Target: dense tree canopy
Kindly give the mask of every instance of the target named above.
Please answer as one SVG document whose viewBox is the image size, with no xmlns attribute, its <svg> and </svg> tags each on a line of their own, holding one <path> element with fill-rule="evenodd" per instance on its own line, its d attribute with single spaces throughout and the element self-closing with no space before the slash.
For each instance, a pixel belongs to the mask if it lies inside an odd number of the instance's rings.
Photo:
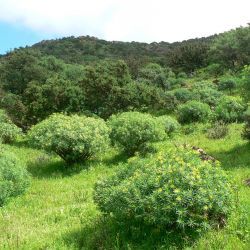
<svg viewBox="0 0 250 250">
<path fill-rule="evenodd" d="M 197 74 L 218 78 L 224 72 L 229 70 L 235 71 L 250 63 L 250 27 L 241 27 L 234 30 L 210 37 L 190 40 L 170 44 L 165 42 L 147 44 L 135 42 L 110 42 L 91 37 L 72 37 L 41 42 L 31 47 L 19 48 L 0 57 L 0 107 L 6 110 L 13 121 L 19 126 L 26 128 L 40 121 L 55 112 L 92 114 L 106 119 L 111 115 L 118 112 L 134 110 L 151 112 L 155 111 L 164 113 L 174 111 L 177 105 L 194 98 L 192 91 L 186 85 L 189 78 Z M 206 91 L 204 87 L 203 92 L 196 93 L 196 99 L 206 102 L 211 106 L 215 105 L 220 95 L 215 90 Z M 244 85 L 246 90 L 244 94 L 248 93 L 248 67 L 242 71 Z M 216 95 L 216 100 L 212 100 L 211 94 Z"/>
</svg>

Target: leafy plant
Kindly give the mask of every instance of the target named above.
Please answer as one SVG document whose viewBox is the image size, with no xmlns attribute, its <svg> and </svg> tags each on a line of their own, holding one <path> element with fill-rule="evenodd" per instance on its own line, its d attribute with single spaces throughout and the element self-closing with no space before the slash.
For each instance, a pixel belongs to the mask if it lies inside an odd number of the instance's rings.
<svg viewBox="0 0 250 250">
<path fill-rule="evenodd" d="M 16 156 L 8 152 L 2 151 L 0 151 L 0 206 L 3 206 L 10 198 L 15 197 L 25 192 L 25 191 L 29 185 L 30 181 L 29 175 L 25 168 L 25 167 Z"/>
<path fill-rule="evenodd" d="M 214 107 L 218 104 L 220 100 L 223 95 L 222 93 L 213 88 L 207 87 L 203 87 L 205 88 L 201 88 L 194 91 L 194 95 L 196 99 L 204 103 L 207 103 L 210 107 Z"/>
<path fill-rule="evenodd" d="M 195 151 L 186 149 L 181 147 L 177 148 L 170 148 L 148 158 L 141 160 L 135 157 L 131 162 L 114 175 L 98 182 L 95 188 L 94 199 L 101 211 L 114 217 L 116 221 L 136 225 L 147 225 L 166 230 L 166 227 L 183 228 L 206 229 L 212 226 L 219 226 L 221 221 L 225 220 L 229 214 L 233 206 L 233 194 L 232 187 L 225 172 L 221 169 L 218 162 L 213 164 L 209 162 L 205 162 L 200 159 Z"/>
<path fill-rule="evenodd" d="M 149 114 L 146 114 L 138 112 L 126 112 L 116 115 L 112 116 L 109 121 L 109 125 L 111 129 L 111 138 L 112 142 L 116 144 L 122 148 L 128 155 L 133 155 L 137 151 L 141 150 L 145 147 L 147 143 L 159 141 L 164 138 L 164 127 L 157 119 L 153 117 Z"/>
<path fill-rule="evenodd" d="M 211 112 L 209 105 L 207 104 L 196 101 L 190 101 L 185 104 L 180 105 L 178 109 L 178 118 L 179 122 L 184 123 L 198 122 L 202 122 L 206 121 L 210 118 Z"/>
<path fill-rule="evenodd" d="M 246 123 L 244 128 L 243 135 L 244 138 L 250 140 L 250 106 L 246 112 L 245 111 L 244 117 L 245 123 Z"/>
<path fill-rule="evenodd" d="M 22 130 L 13 123 L 8 116 L 4 110 L 0 109 L 0 142 L 5 143 L 10 143 L 14 141 L 17 137 L 19 135 L 22 133 Z"/>
<path fill-rule="evenodd" d="M 192 99 L 193 96 L 191 91 L 185 88 L 178 88 L 180 89 L 176 89 L 174 92 L 174 94 L 176 98 L 180 103 L 184 103 Z"/>
<path fill-rule="evenodd" d="M 232 79 L 224 79 L 226 80 L 219 81 L 218 86 L 218 90 L 229 90 L 230 92 L 234 89 L 235 89 L 237 85 L 236 86 L 236 82 Z"/>
<path fill-rule="evenodd" d="M 20 136 L 22 132 L 22 130 L 14 124 L 12 123 L 0 123 L 0 141 L 3 143 L 10 143 L 14 141 L 15 141 L 19 134 Z"/>
<path fill-rule="evenodd" d="M 217 120 L 222 120 L 225 122 L 233 122 L 242 121 L 243 119 L 243 114 L 246 109 L 246 105 L 243 103 L 241 99 L 235 97 L 229 96 L 224 96 L 226 97 L 222 98 L 218 104 L 218 105 L 215 110 L 215 115 L 216 113 Z"/>
<path fill-rule="evenodd" d="M 181 126 L 178 121 L 174 118 L 170 116 L 164 115 L 165 116 L 161 116 L 157 118 L 159 122 L 161 122 L 163 125 L 165 129 L 166 134 L 170 136 L 174 133 L 178 131 L 179 130 Z"/>
<path fill-rule="evenodd" d="M 103 120 L 95 118 L 75 115 L 69 116 L 61 114 L 54 114 L 40 123 L 32 127 L 28 134 L 28 139 L 33 146 L 54 152 L 57 154 L 68 163 L 73 163 L 87 160 L 92 156 L 106 149 L 109 143 L 109 129 Z"/>
<path fill-rule="evenodd" d="M 216 121 L 213 126 L 209 129 L 208 129 L 207 133 L 207 137 L 211 139 L 217 139 L 224 138 L 229 133 L 229 129 L 227 125 L 228 124 L 226 124 L 222 121 Z"/>
</svg>

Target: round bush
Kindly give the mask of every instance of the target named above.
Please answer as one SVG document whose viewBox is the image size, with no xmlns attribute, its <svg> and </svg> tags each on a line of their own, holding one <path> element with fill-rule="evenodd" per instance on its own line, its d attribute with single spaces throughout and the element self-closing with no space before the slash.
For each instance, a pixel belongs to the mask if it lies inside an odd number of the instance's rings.
<svg viewBox="0 0 250 250">
<path fill-rule="evenodd" d="M 111 128 L 111 139 L 113 143 L 119 146 L 129 155 L 133 155 L 137 151 L 143 150 L 143 148 L 147 143 L 159 141 L 163 139 L 165 135 L 164 128 L 162 124 L 155 118 L 149 114 L 147 114 L 136 112 L 126 112 L 116 115 L 112 116 L 109 121 L 109 125 Z"/>
<path fill-rule="evenodd" d="M 69 116 L 61 114 L 53 114 L 48 118 L 36 125 L 32 127 L 28 134 L 28 139 L 33 146 L 54 152 L 57 154 L 68 163 L 73 163 L 87 160 L 89 158 L 97 153 L 106 149 L 109 144 L 109 130 L 103 119 L 75 115 Z"/>
<path fill-rule="evenodd" d="M 163 116 L 157 117 L 158 121 L 163 124 L 163 125 L 165 129 L 165 133 L 170 136 L 174 133 L 178 131 L 179 130 L 181 126 L 178 121 L 174 118 L 170 116 L 165 115 Z"/>
<path fill-rule="evenodd" d="M 179 101 L 177 102 L 184 103 L 192 99 L 193 97 L 192 92 L 185 88 L 179 88 L 181 89 L 176 89 L 174 92 L 174 94 L 176 98 Z"/>
<path fill-rule="evenodd" d="M 0 123 L 10 123 L 11 122 L 8 116 L 4 110 L 2 109 L 0 109 Z"/>
<path fill-rule="evenodd" d="M 215 107 L 219 102 L 223 94 L 215 89 L 213 88 L 203 88 L 201 89 L 195 90 L 194 93 L 197 99 L 202 102 L 205 103 L 206 103 L 210 106 Z"/>
<path fill-rule="evenodd" d="M 245 124 L 243 134 L 243 138 L 250 140 L 250 106 L 246 112 L 245 111 L 244 118 Z"/>
<path fill-rule="evenodd" d="M 198 122 L 202 122 L 206 121 L 210 118 L 211 112 L 209 105 L 207 104 L 196 101 L 190 101 L 185 104 L 179 106 L 178 111 L 178 118 L 179 122 L 184 123 Z"/>
<path fill-rule="evenodd" d="M 4 205 L 11 197 L 15 197 L 25 192 L 25 191 L 29 185 L 30 181 L 29 175 L 25 167 L 16 156 L 10 153 L 1 151 L 0 154 L 0 206 Z"/>
<path fill-rule="evenodd" d="M 233 195 L 232 188 L 224 171 L 220 168 L 219 163 L 211 163 L 207 161 L 202 161 L 194 150 L 181 148 L 171 148 L 166 152 L 161 152 L 156 156 L 146 159 L 141 160 L 136 158 L 114 175 L 98 182 L 95 187 L 94 200 L 97 204 L 102 212 L 112 215 L 117 221 L 139 225 L 147 225 L 159 228 L 173 227 L 205 229 L 218 224 L 225 220 L 233 207 Z"/>
<path fill-rule="evenodd" d="M 22 132 L 22 130 L 14 124 L 12 123 L 0 123 L 0 141 L 3 143 L 10 143 L 14 141 L 15 141 L 19 134 L 20 136 Z"/>
<path fill-rule="evenodd" d="M 222 98 L 215 110 L 215 113 L 218 120 L 222 120 L 225 122 L 233 122 L 242 121 L 244 112 L 246 109 L 246 105 L 239 99 L 235 97 L 229 96 L 225 96 L 227 97 Z"/>
</svg>

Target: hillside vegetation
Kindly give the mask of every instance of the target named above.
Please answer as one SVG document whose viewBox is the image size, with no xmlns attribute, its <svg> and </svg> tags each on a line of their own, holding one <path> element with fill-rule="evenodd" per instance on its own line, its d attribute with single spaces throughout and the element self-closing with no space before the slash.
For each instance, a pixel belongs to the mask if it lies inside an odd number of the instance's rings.
<svg viewBox="0 0 250 250">
<path fill-rule="evenodd" d="M 40 42 L 30 47 L 16 49 L 0 57 L 0 249 L 221 249 L 250 249 L 250 243 L 250 188 L 250 27 L 246 26 L 210 37 L 171 43 L 110 42 L 91 37 L 72 37 Z"/>
</svg>

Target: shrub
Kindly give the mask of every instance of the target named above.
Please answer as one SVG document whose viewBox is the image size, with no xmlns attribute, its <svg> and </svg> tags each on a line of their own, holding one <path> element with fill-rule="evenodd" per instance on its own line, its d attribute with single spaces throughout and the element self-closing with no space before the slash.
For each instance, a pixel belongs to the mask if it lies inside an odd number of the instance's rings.
<svg viewBox="0 0 250 250">
<path fill-rule="evenodd" d="M 137 112 L 127 112 L 116 115 L 114 115 L 109 119 L 109 124 L 111 128 L 111 138 L 112 142 L 116 144 L 122 148 L 128 155 L 133 155 L 137 151 L 143 150 L 147 143 L 159 141 L 164 138 L 164 128 L 162 124 L 156 119 L 149 114 L 145 114 Z"/>
<path fill-rule="evenodd" d="M 80 116 L 76 115 L 68 116 L 61 114 L 53 114 L 48 118 L 30 129 L 28 136 L 30 143 L 36 147 L 51 151 L 57 154 L 68 163 L 73 163 L 87 160 L 89 158 L 99 152 L 105 150 L 109 143 L 109 130 L 105 123 L 102 119 L 98 119 L 90 117 Z"/>
<path fill-rule="evenodd" d="M 201 122 L 207 121 L 210 118 L 211 112 L 209 105 L 207 104 L 196 101 L 190 101 L 185 104 L 179 106 L 178 111 L 179 118 L 178 116 L 178 118 L 181 123 Z"/>
<path fill-rule="evenodd" d="M 171 135 L 179 130 L 181 126 L 180 125 L 178 121 L 174 118 L 170 116 L 164 115 L 165 116 L 161 116 L 157 118 L 159 122 L 161 122 L 163 125 L 165 129 L 165 133 L 170 136 Z"/>
<path fill-rule="evenodd" d="M 219 103 L 220 99 L 221 98 L 223 94 L 215 89 L 214 88 L 210 88 L 206 87 L 194 91 L 194 93 L 197 99 L 202 102 L 205 103 L 207 103 L 209 106 L 214 107 Z"/>
<path fill-rule="evenodd" d="M 181 89 L 176 89 L 174 92 L 174 94 L 176 98 L 180 103 L 184 103 L 192 99 L 193 95 L 192 95 L 191 91 L 187 90 L 189 89 L 183 88 L 179 88 Z"/>
<path fill-rule="evenodd" d="M 15 197 L 25 192 L 25 191 L 29 185 L 30 180 L 28 172 L 26 170 L 24 165 L 13 154 L 6 152 L 0 151 L 0 206 L 4 205 L 11 197 Z"/>
<path fill-rule="evenodd" d="M 178 72 L 177 78 L 187 78 L 187 74 L 184 72 L 180 72 L 179 74 Z"/>
<path fill-rule="evenodd" d="M 95 187 L 94 200 L 97 204 L 102 212 L 112 215 L 117 221 L 136 225 L 146 225 L 166 229 L 167 226 L 172 227 L 206 229 L 212 226 L 218 226 L 220 222 L 225 220 L 233 207 L 233 197 L 232 188 L 224 171 L 219 167 L 219 163 L 212 164 L 208 161 L 202 161 L 195 151 L 186 149 L 181 148 L 170 148 L 165 152 L 161 152 L 156 156 L 141 160 L 136 158 L 114 175 L 97 183 Z"/>
<path fill-rule="evenodd" d="M 231 91 L 236 88 L 236 82 L 232 79 L 225 79 L 227 80 L 223 80 L 219 82 L 218 86 L 218 90 L 227 90 Z"/>
<path fill-rule="evenodd" d="M 222 121 L 216 121 L 213 126 L 209 129 L 208 129 L 207 133 L 207 137 L 211 139 L 218 139 L 223 138 L 228 135 L 229 131 L 228 126 Z"/>
<path fill-rule="evenodd" d="M 21 135 L 21 129 L 14 124 L 10 119 L 4 110 L 0 109 L 0 142 L 5 143 L 10 143 L 14 141 L 17 137 L 20 133 Z"/>
<path fill-rule="evenodd" d="M 246 109 L 246 104 L 245 106 L 241 99 L 235 97 L 229 96 L 225 96 L 227 97 L 222 98 L 219 103 L 215 110 L 215 115 L 216 113 L 217 120 L 222 120 L 225 122 L 233 122 L 242 121 L 243 119 L 243 114 Z"/>
<path fill-rule="evenodd" d="M 243 133 L 243 138 L 250 140 L 250 106 L 246 112 L 245 112 L 244 116 L 245 124 L 246 122 Z"/>
<path fill-rule="evenodd" d="M 0 123 L 0 141 L 3 143 L 10 143 L 14 141 L 18 136 L 19 135 L 22 133 L 21 129 L 14 124 L 12 123 Z"/>
<path fill-rule="evenodd" d="M 0 109 L 0 123 L 10 123 L 11 122 L 8 116 L 4 110 L 2 109 Z"/>
</svg>

